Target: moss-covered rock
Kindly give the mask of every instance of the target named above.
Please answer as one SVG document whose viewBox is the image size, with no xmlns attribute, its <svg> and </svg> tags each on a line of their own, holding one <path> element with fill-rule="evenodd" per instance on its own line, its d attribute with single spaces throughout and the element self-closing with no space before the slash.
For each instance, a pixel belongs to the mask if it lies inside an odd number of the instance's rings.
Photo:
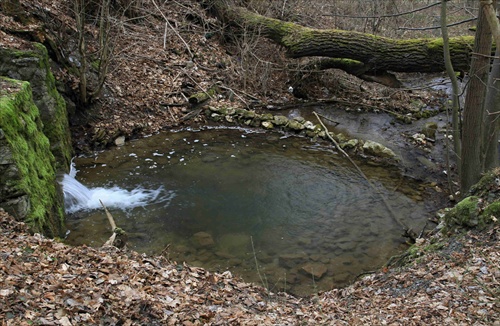
<svg viewBox="0 0 500 326">
<path fill-rule="evenodd" d="M 13 79 L 26 81 L 30 82 L 34 104 L 38 107 L 43 125 L 43 133 L 49 138 L 50 142 L 51 150 L 56 159 L 56 169 L 60 172 L 65 172 L 69 171 L 69 166 L 72 154 L 72 150 L 68 120 L 65 101 L 56 89 L 55 79 L 50 69 L 49 58 L 46 48 L 41 44 L 33 43 L 33 49 L 20 51 L 15 49 L 5 48 L 0 48 L 0 75 L 9 77 Z"/>
<path fill-rule="evenodd" d="M 471 188 L 469 195 L 457 204 L 445 214 L 444 218 L 445 226 L 445 231 L 459 227 L 471 228 L 474 227 L 483 228 L 492 223 L 497 223 L 500 218 L 500 169 L 496 168 L 484 175 L 478 183 Z"/>
<path fill-rule="evenodd" d="M 56 181 L 55 159 L 51 151 L 49 139 L 42 133 L 43 125 L 38 109 L 33 102 L 30 83 L 0 78 L 0 195 L 0 205 L 13 216 L 28 223 L 34 232 L 41 232 L 50 236 L 60 236 L 63 228 L 64 218 L 63 200 Z"/>
</svg>

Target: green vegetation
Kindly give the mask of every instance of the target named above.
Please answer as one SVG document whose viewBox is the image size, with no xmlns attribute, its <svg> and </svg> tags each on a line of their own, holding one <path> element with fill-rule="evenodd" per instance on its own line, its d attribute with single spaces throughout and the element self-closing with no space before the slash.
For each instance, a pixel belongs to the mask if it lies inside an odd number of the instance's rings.
<svg viewBox="0 0 500 326">
<path fill-rule="evenodd" d="M 490 224 L 496 222 L 500 216 L 500 199 L 497 192 L 500 184 L 500 169 L 497 168 L 484 175 L 478 183 L 471 188 L 470 195 L 461 201 L 446 213 L 444 220 L 446 224 L 445 231 L 459 227 L 473 228 L 471 227 L 485 228 Z"/>
<path fill-rule="evenodd" d="M 61 198 L 56 188 L 55 160 L 50 150 L 50 142 L 42 131 L 43 124 L 40 118 L 38 109 L 33 102 L 30 84 L 5 78 L 1 79 L 16 86 L 21 89 L 11 94 L 4 94 L 0 99 L 0 127 L 3 131 L 12 153 L 12 158 L 18 171 L 18 178 L 12 178 L 8 183 L 20 194 L 26 194 L 29 198 L 29 205 L 28 214 L 25 220 L 35 232 L 42 232 L 49 235 L 58 235 L 62 227 L 64 219 Z"/>
<path fill-rule="evenodd" d="M 51 150 L 56 158 L 56 170 L 61 170 L 68 171 L 72 155 L 72 148 L 71 144 L 69 126 L 67 117 L 66 104 L 63 98 L 57 90 L 55 78 L 50 69 L 47 50 L 42 44 L 34 43 L 39 52 L 40 66 L 46 73 L 46 81 L 47 93 L 55 102 L 53 109 L 54 111 L 51 117 L 51 123 L 45 123 L 43 129 L 44 134 L 47 136 L 53 145 L 59 143 L 57 147 L 52 146 Z"/>
</svg>

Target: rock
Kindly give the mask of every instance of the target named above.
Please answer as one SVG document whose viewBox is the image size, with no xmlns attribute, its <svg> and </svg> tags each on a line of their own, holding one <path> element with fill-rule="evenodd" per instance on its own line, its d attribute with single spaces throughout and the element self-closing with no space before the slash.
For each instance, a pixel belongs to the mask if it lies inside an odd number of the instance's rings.
<svg viewBox="0 0 500 326">
<path fill-rule="evenodd" d="M 425 157 L 423 156 L 418 156 L 417 159 L 419 162 L 430 170 L 437 172 L 439 168 L 438 167 L 436 164 Z"/>
<path fill-rule="evenodd" d="M 300 239 L 299 237 L 297 241 L 300 246 L 307 246 L 311 245 L 312 241 L 311 238 L 305 237 L 301 237 Z"/>
<path fill-rule="evenodd" d="M 349 149 L 354 148 L 358 145 L 359 141 L 358 139 L 351 139 L 346 142 L 341 142 L 343 143 L 339 144 L 342 149 Z"/>
<path fill-rule="evenodd" d="M 290 120 L 292 121 L 289 121 L 288 127 L 293 130 L 297 131 L 301 131 L 301 130 L 305 129 L 304 125 L 301 123 L 295 120 Z"/>
<path fill-rule="evenodd" d="M 306 121 L 304 124 L 304 127 L 309 130 L 314 130 L 316 126 L 310 121 Z"/>
<path fill-rule="evenodd" d="M 4 47 L 0 48 L 0 75 L 19 80 L 29 81 L 32 95 L 32 99 L 37 107 L 43 124 L 39 126 L 41 130 L 50 141 L 50 148 L 55 158 L 55 168 L 57 172 L 68 172 L 73 150 L 71 143 L 66 104 L 63 98 L 57 90 L 56 86 L 55 79 L 50 69 L 50 62 L 47 50 L 42 44 L 37 43 L 33 43 L 34 47 L 32 50 L 21 51 Z"/>
<path fill-rule="evenodd" d="M 327 268 L 324 264 L 316 262 L 311 262 L 302 266 L 300 270 L 304 273 L 309 276 L 314 277 L 315 280 L 318 280 L 326 274 L 328 269 Z"/>
<path fill-rule="evenodd" d="M 251 250 L 251 245 L 250 238 L 247 234 L 233 233 L 228 233 L 230 234 L 225 234 L 218 238 L 218 247 L 222 251 L 226 253 L 230 254 L 234 256 L 240 256 L 240 257 L 244 255 Z"/>
<path fill-rule="evenodd" d="M 268 129 L 273 129 L 274 127 L 273 123 L 269 121 L 262 121 L 261 124 L 263 128 Z"/>
<path fill-rule="evenodd" d="M 263 114 L 261 117 L 261 120 L 270 121 L 274 119 L 273 115 L 270 113 L 265 113 L 267 114 Z"/>
<path fill-rule="evenodd" d="M 192 238 L 195 244 L 196 245 L 200 247 L 210 247 L 214 245 L 215 245 L 215 241 L 214 241 L 212 236 L 209 233 L 201 231 L 202 232 L 195 233 Z"/>
<path fill-rule="evenodd" d="M 40 116 L 40 110 L 36 107 L 32 95 L 32 89 L 30 83 L 22 81 L 17 81 L 1 77 L 0 82 L 0 88 L 5 86 L 15 90 L 10 94 L 0 95 L 0 128 L 4 137 L 0 140 L 0 206 L 17 219 L 27 222 L 34 232 L 43 233 L 48 236 L 62 236 L 65 229 L 63 224 L 64 218 L 64 207 L 63 198 L 57 184 L 56 162 L 51 150 L 50 141 L 43 132 L 43 123 Z"/>
<path fill-rule="evenodd" d="M 291 268 L 301 263 L 302 263 L 308 258 L 306 254 L 302 253 L 296 253 L 292 254 L 283 254 L 279 256 L 279 264 L 284 267 L 287 268 Z"/>
<path fill-rule="evenodd" d="M 283 126 L 287 125 L 289 121 L 288 118 L 282 115 L 276 115 L 275 117 L 274 115 L 273 123 L 277 126 Z"/>
<path fill-rule="evenodd" d="M 255 111 L 245 110 L 244 109 L 241 113 L 241 116 L 246 119 L 253 119 L 256 115 Z"/>
<path fill-rule="evenodd" d="M 424 126 L 421 133 L 425 135 L 425 137 L 432 139 L 436 139 L 436 132 L 438 128 L 438 126 L 436 122 L 427 122 Z"/>
<path fill-rule="evenodd" d="M 370 140 L 366 140 L 363 146 L 363 150 L 367 153 L 375 156 L 382 157 L 397 159 L 397 157 L 395 153 L 390 149 L 379 143 Z"/>
<path fill-rule="evenodd" d="M 123 146 L 125 143 L 125 136 L 120 136 L 116 138 L 114 142 L 116 146 Z"/>
</svg>

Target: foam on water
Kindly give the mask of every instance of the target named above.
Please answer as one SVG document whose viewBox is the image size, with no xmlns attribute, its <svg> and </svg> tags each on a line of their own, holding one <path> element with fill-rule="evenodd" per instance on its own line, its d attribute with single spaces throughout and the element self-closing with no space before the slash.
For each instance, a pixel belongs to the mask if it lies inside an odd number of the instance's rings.
<svg viewBox="0 0 500 326">
<path fill-rule="evenodd" d="M 152 203 L 163 202 L 169 200 L 173 197 L 173 193 L 166 192 L 162 186 L 157 189 L 146 189 L 138 187 L 130 191 L 116 186 L 109 188 L 100 187 L 90 188 L 85 186 L 76 179 L 76 175 L 77 171 L 72 162 L 69 174 L 65 174 L 61 183 L 63 189 L 65 204 L 65 209 L 67 213 L 72 213 L 83 210 L 90 210 L 102 208 L 100 201 L 108 208 L 115 208 L 125 210 L 137 207 L 142 207 Z"/>
</svg>

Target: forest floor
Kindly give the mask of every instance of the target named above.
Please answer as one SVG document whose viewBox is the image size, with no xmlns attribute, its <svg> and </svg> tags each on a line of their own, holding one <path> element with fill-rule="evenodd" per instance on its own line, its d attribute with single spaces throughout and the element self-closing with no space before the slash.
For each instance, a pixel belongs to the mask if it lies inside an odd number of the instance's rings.
<svg viewBox="0 0 500 326">
<path fill-rule="evenodd" d="M 95 248 L 66 246 L 58 241 L 29 233 L 25 226 L 0 211 L 0 325 L 297 325 L 500 325 L 500 271 L 499 228 L 497 224 L 486 230 L 465 232 L 448 238 L 438 233 L 418 241 L 410 253 L 401 257 L 402 267 L 382 268 L 347 287 L 302 298 L 272 293 L 257 285 L 248 284 L 227 272 L 220 274 L 168 260 L 162 256 L 150 257 L 127 250 L 110 247 Z M 195 1 L 168 1 L 157 7 L 151 5 L 137 20 L 120 17 L 113 29 L 114 56 L 103 94 L 89 107 L 82 110 L 75 95 L 79 83 L 66 66 L 54 63 L 54 71 L 61 92 L 68 99 L 75 151 L 85 152 L 111 145 L 118 136 L 139 137 L 174 127 L 202 125 L 206 122 L 203 115 L 191 117 L 189 113 L 194 109 L 187 101 L 190 94 L 206 91 L 216 83 L 221 93 L 210 101 L 210 105 L 266 109 L 335 99 L 338 109 L 374 112 L 377 108 L 382 111 L 406 115 L 422 107 L 442 106 L 443 94 L 434 90 L 415 88 L 394 89 L 362 81 L 338 71 L 303 72 L 303 63 L 288 60 L 278 47 L 262 39 L 248 35 L 221 34 L 216 18 L 208 16 Z M 66 2 L 47 0 L 21 1 L 22 12 L 8 13 L 5 6 L 0 11 L 0 46 L 29 47 L 28 39 L 46 43 L 48 38 L 67 44 L 67 60 L 78 60 L 75 22 Z M 95 49 L 97 31 L 94 25 L 88 24 L 89 50 Z M 290 86 L 306 94 L 308 99 L 298 99 L 288 91 Z"/>
<path fill-rule="evenodd" d="M 472 231 L 446 239 L 439 234 L 426 239 L 420 239 L 406 258 L 409 262 L 402 267 L 386 268 L 364 277 L 347 287 L 300 298 L 281 293 L 275 294 L 259 286 L 246 283 L 229 272 L 216 273 L 168 260 L 161 256 L 152 257 L 113 247 L 92 248 L 85 246 L 71 247 L 38 234 L 30 235 L 25 225 L 0 212 L 0 320 L 3 325 L 292 325 L 500 325 L 500 252 L 499 248 L 500 230 L 498 225 L 482 231 Z"/>
</svg>

